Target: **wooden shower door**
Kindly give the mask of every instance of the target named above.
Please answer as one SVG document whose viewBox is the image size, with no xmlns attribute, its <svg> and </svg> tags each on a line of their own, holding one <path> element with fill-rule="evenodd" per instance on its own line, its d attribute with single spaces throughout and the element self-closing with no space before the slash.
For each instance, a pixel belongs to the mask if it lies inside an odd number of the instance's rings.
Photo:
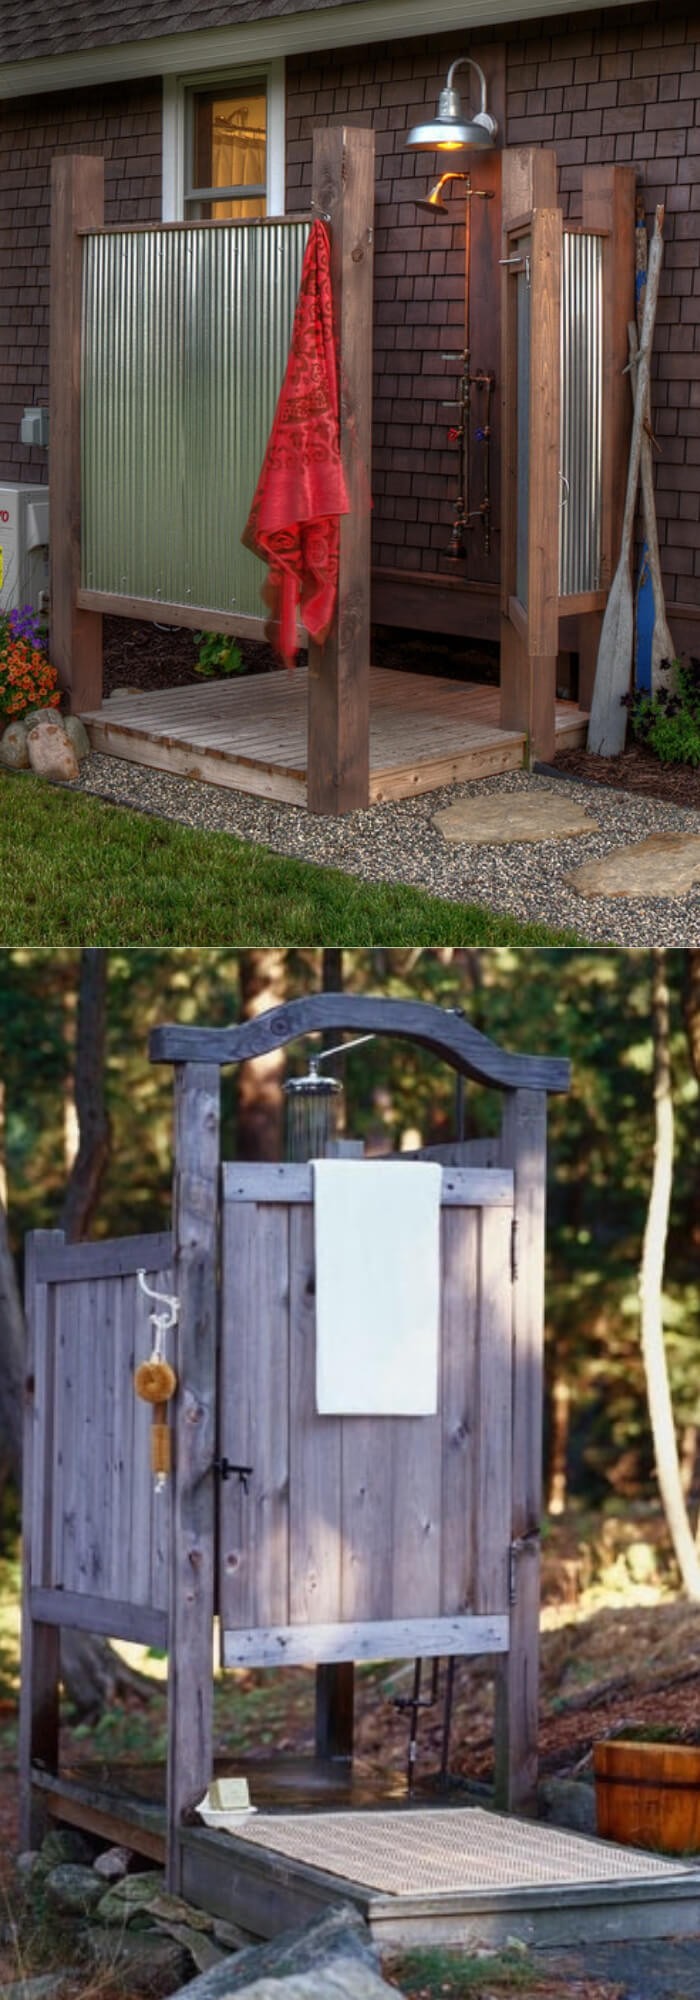
<svg viewBox="0 0 700 2000">
<path fill-rule="evenodd" d="M 499 1169 L 444 1169 L 441 1228 L 441 1312 L 438 1411 L 430 1417 L 318 1417 L 315 1407 L 315 1322 L 312 1169 L 308 1166 L 231 1165 L 223 1168 L 222 1301 L 219 1452 L 232 1470 L 219 1484 L 219 1591 L 224 1665 L 275 1665 L 455 1653 L 502 1653 L 508 1650 L 511 1501 L 512 1173 Z"/>
</svg>

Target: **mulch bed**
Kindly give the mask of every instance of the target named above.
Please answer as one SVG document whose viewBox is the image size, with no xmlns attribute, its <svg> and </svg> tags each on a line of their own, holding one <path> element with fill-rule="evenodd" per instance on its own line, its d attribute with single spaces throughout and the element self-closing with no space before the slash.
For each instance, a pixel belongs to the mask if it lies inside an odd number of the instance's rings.
<svg viewBox="0 0 700 2000">
<path fill-rule="evenodd" d="M 664 765 L 642 745 L 631 743 L 620 756 L 607 758 L 592 754 L 583 749 L 570 749 L 556 754 L 552 768 L 563 775 L 580 779 L 586 782 L 649 795 L 676 805 L 700 811 L 700 770 L 687 765 Z"/>
<path fill-rule="evenodd" d="M 137 688 L 142 691 L 198 683 L 196 635 L 187 628 L 165 627 L 118 618 L 104 618 L 104 695 L 110 695 L 115 688 Z M 551 768 L 561 775 L 646 795 L 700 812 L 700 771 L 684 765 L 665 766 L 641 745 L 631 744 L 620 757 L 608 758 L 591 755 L 584 748 L 558 751 Z M 467 646 L 448 639 L 376 628 L 373 636 L 372 655 L 375 665 L 425 673 L 427 658 L 432 671 L 443 678 L 472 678 L 491 683 L 498 677 L 496 648 Z M 266 673 L 280 666 L 273 649 L 263 641 L 239 640 L 247 674 Z"/>
</svg>

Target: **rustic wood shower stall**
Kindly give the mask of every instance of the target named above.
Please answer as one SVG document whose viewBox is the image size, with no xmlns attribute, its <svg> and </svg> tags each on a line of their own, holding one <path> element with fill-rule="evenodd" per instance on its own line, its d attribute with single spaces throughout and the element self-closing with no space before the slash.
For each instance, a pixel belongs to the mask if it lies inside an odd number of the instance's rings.
<svg viewBox="0 0 700 2000">
<path fill-rule="evenodd" d="M 175 1069 L 175 1148 L 172 1234 L 68 1246 L 57 1232 L 36 1232 L 27 1250 L 28 1361 L 24 1509 L 25 1550 L 21 1740 L 25 1845 L 32 1844 L 49 1814 L 113 1837 L 117 1831 L 148 1856 L 167 1859 L 170 1883 L 205 1901 L 207 1858 L 221 1839 L 192 1824 L 192 1811 L 213 1776 L 212 1645 L 217 1613 L 224 1666 L 298 1664 L 317 1669 L 317 1759 L 352 1755 L 352 1663 L 357 1660 L 492 1655 L 496 1679 L 496 1800 L 509 1811 L 535 1809 L 546 1110 L 547 1093 L 569 1087 L 565 1060 L 508 1054 L 459 1018 L 429 1005 L 322 994 L 229 1029 L 165 1026 L 151 1034 L 151 1058 Z M 220 1163 L 220 1069 L 323 1030 L 408 1037 L 463 1077 L 500 1095 L 499 1136 L 431 1151 L 440 1166 L 438 1401 L 433 1415 L 319 1415 L 314 1393 L 316 1322 L 312 1165 Z M 62 1626 L 167 1647 L 169 1735 L 167 1812 L 123 1796 L 118 1807 L 59 1768 L 59 1641 Z M 133 1370 L 149 1349 L 149 1310 L 136 1279 L 141 1270 L 152 1288 L 177 1297 L 172 1473 L 161 1492 L 153 1492 L 147 1406 L 134 1398 Z M 401 1178 L 418 1171 L 406 1157 Z"/>
</svg>

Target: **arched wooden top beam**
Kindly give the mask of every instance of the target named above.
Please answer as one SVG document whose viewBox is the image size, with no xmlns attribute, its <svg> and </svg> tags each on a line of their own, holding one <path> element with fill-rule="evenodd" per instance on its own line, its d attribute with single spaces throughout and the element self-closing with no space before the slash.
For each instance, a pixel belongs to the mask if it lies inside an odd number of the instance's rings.
<svg viewBox="0 0 700 2000">
<path fill-rule="evenodd" d="M 566 1059 L 508 1053 L 479 1032 L 464 1018 L 427 1003 L 395 1000 L 376 996 L 322 993 L 290 1002 L 242 1024 L 221 1029 L 192 1026 L 165 1025 L 152 1031 L 148 1045 L 152 1062 L 231 1064 L 262 1055 L 305 1035 L 327 1030 L 383 1034 L 410 1039 L 439 1057 L 458 1072 L 487 1086 L 564 1093 L 570 1088 L 570 1065 Z"/>
</svg>

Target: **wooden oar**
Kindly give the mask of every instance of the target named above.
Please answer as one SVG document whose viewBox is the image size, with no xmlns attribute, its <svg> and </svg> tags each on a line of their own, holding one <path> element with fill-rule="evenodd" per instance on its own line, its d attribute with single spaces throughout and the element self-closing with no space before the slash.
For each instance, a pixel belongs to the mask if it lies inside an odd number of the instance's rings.
<svg viewBox="0 0 700 2000">
<path fill-rule="evenodd" d="M 638 605 L 640 591 L 648 588 L 651 594 L 650 630 L 648 639 L 649 691 L 655 695 L 664 684 L 664 677 L 660 670 L 663 662 L 675 659 L 675 649 L 667 621 L 661 568 L 655 500 L 651 436 L 646 419 L 643 430 L 640 474 L 644 532 L 644 544 L 638 584 Z M 636 329 L 631 322 L 628 329 L 630 345 L 630 368 L 633 390 L 636 380 L 638 349 Z M 640 650 L 640 634 L 637 630 L 637 655 Z"/>
<path fill-rule="evenodd" d="M 675 651 L 666 616 L 659 547 L 654 486 L 650 405 L 648 401 L 644 422 L 640 471 L 644 535 L 644 541 L 637 585 L 636 616 L 635 686 L 654 694 L 663 686 L 662 663 L 673 658 Z M 637 198 L 636 243 L 636 325 L 629 326 L 630 370 L 633 399 L 636 394 L 636 379 L 639 341 L 641 337 L 647 278 L 648 248 L 643 195 Z"/>
<path fill-rule="evenodd" d="M 631 444 L 619 559 L 609 594 L 601 633 L 588 734 L 588 750 L 601 755 L 618 755 L 624 747 L 627 713 L 622 699 L 629 692 L 634 645 L 634 609 L 631 573 L 631 557 L 645 418 L 648 404 L 651 350 L 656 313 L 663 246 L 664 207 L 659 205 L 656 210 L 654 232 L 650 250 L 641 344 L 638 359 Z"/>
</svg>

